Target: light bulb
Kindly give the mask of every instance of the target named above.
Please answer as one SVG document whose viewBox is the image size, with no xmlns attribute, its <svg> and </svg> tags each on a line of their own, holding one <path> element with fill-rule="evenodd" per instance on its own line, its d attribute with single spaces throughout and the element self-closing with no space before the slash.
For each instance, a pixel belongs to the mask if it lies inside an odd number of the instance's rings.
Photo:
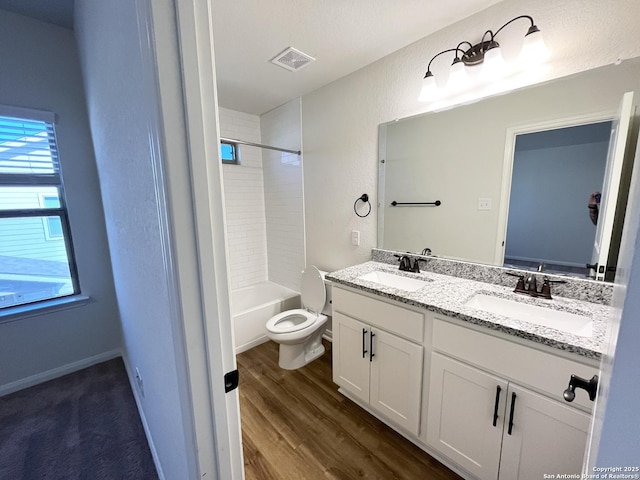
<svg viewBox="0 0 640 480">
<path fill-rule="evenodd" d="M 467 85 L 469 80 L 469 76 L 465 64 L 461 60 L 456 58 L 451 66 L 450 71 L 449 77 L 447 85 L 447 89 L 454 91 L 462 89 Z"/>
<path fill-rule="evenodd" d="M 438 87 L 436 83 L 435 78 L 431 72 L 427 72 L 422 82 L 422 88 L 419 96 L 417 101 L 423 102 L 427 102 L 432 100 L 438 97 L 439 91 Z"/>
<path fill-rule="evenodd" d="M 506 69 L 506 64 L 502 56 L 501 47 L 497 46 L 490 49 L 485 52 L 480 77 L 483 81 L 491 81 L 499 79 L 505 75 Z"/>
<path fill-rule="evenodd" d="M 548 58 L 549 52 L 543 40 L 541 31 L 534 26 L 529 29 L 529 31 L 524 39 L 523 45 L 519 60 L 522 64 L 524 66 L 541 63 Z"/>
</svg>

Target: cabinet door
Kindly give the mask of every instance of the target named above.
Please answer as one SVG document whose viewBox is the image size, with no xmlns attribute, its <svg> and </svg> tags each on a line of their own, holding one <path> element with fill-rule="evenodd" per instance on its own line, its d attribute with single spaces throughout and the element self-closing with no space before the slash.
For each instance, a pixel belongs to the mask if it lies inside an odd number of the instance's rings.
<svg viewBox="0 0 640 480">
<path fill-rule="evenodd" d="M 359 399 L 365 402 L 369 403 L 369 377 L 370 361 L 369 357 L 370 327 L 365 324 L 338 312 L 334 312 L 333 320 L 333 381 Z"/>
<path fill-rule="evenodd" d="M 442 453 L 478 478 L 495 480 L 498 474 L 507 390 L 507 384 L 504 380 L 434 352 L 431 358 L 431 373 L 429 395 L 427 439 L 428 445 Z"/>
<path fill-rule="evenodd" d="M 515 400 L 513 411 L 513 426 L 509 435 L 509 417 L 505 426 L 500 473 L 500 478 L 505 480 L 520 479 L 542 479 L 544 475 L 571 474 L 581 474 L 590 421 L 590 416 L 569 406 L 514 385 L 509 385 L 507 416 L 510 417 L 511 405 Z"/>
<path fill-rule="evenodd" d="M 384 331 L 372 329 L 373 340 L 372 345 L 374 355 L 371 362 L 370 381 L 370 405 L 394 422 L 415 435 L 419 435 L 420 410 L 422 378 L 423 350 L 422 346 L 417 345 Z"/>
</svg>

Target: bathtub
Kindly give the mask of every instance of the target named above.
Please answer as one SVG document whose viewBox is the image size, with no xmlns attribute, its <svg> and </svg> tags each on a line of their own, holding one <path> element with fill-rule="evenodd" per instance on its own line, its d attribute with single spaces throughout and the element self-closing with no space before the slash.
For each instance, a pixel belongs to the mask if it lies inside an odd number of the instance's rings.
<svg viewBox="0 0 640 480">
<path fill-rule="evenodd" d="M 278 313 L 291 309 L 300 308 L 301 303 L 299 293 L 275 283 L 267 281 L 231 291 L 231 306 L 234 337 L 235 352 L 240 353 L 267 341 L 266 323 L 270 318 Z"/>
</svg>

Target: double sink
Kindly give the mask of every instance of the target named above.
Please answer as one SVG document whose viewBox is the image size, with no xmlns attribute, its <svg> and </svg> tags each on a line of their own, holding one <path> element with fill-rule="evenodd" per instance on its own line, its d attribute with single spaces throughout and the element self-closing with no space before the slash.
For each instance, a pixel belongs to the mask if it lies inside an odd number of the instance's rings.
<svg viewBox="0 0 640 480">
<path fill-rule="evenodd" d="M 479 290 L 462 304 L 467 307 L 491 314 L 497 315 L 532 324 L 557 330 L 582 337 L 591 337 L 593 332 L 593 321 L 591 317 L 558 309 L 551 306 L 542 306 L 506 298 Z M 414 292 L 428 285 L 429 281 L 398 275 L 384 271 L 373 271 L 358 277 L 358 279 L 375 283 L 388 287 L 409 292 Z"/>
</svg>

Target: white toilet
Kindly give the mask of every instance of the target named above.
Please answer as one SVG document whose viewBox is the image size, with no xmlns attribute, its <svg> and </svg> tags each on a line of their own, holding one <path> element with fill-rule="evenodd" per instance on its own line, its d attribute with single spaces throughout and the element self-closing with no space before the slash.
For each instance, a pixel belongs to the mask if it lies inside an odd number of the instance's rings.
<svg viewBox="0 0 640 480">
<path fill-rule="evenodd" d="M 327 293 L 329 286 L 325 284 L 323 273 L 314 266 L 309 266 L 302 272 L 301 291 L 302 309 L 295 309 L 282 312 L 272 317 L 266 324 L 267 336 L 275 342 L 280 344 L 279 351 L 279 366 L 284 369 L 291 370 L 299 368 L 307 364 L 321 356 L 325 350 L 322 340 L 328 318 L 331 313 L 330 303 Z"/>
</svg>

